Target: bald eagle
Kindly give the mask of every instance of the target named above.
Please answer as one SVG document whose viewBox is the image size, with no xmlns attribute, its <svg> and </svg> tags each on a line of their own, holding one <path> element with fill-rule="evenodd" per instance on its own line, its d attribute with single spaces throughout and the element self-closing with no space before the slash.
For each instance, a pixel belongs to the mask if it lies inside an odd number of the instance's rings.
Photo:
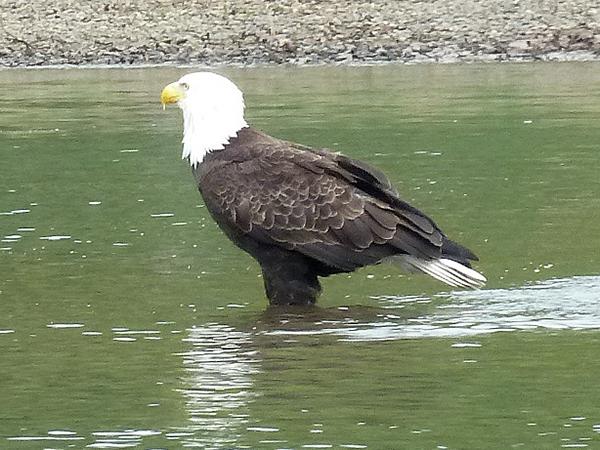
<svg viewBox="0 0 600 450">
<path fill-rule="evenodd" d="M 318 278 L 340 273 L 346 273 L 387 260 L 397 261 L 406 269 L 423 272 L 451 286 L 463 288 L 476 288 L 484 285 L 485 277 L 470 267 L 470 261 L 478 259 L 471 251 L 447 238 L 434 221 L 402 199 L 383 173 L 363 162 L 323 149 L 316 149 L 272 137 L 249 126 L 245 119 L 243 94 L 232 81 L 214 72 L 189 73 L 165 87 L 161 95 L 162 106 L 175 103 L 182 109 L 184 122 L 182 158 L 189 161 L 197 186 L 211 215 L 228 237 L 239 247 L 257 260 L 262 270 L 266 295 L 272 305 L 314 304 L 321 290 Z"/>
</svg>

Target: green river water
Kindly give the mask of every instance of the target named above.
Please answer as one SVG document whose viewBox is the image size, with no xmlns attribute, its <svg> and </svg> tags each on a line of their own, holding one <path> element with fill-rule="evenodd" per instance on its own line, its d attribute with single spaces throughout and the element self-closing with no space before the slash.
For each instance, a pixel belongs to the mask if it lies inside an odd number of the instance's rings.
<svg viewBox="0 0 600 450">
<path fill-rule="evenodd" d="M 433 217 L 450 236 L 471 248 L 482 258 L 476 266 L 490 281 L 484 290 L 456 292 L 424 276 L 404 275 L 396 267 L 383 265 L 325 279 L 319 307 L 309 310 L 267 310 L 258 266 L 226 239 L 208 216 L 185 162 L 180 160 L 181 114 L 175 107 L 163 112 L 158 99 L 162 87 L 192 69 L 172 68 L 125 70 L 0 70 L 0 449 L 124 448 L 291 449 L 316 448 L 423 449 L 600 448 L 600 63 L 545 64 L 223 69 L 246 93 L 248 121 L 271 134 L 312 146 L 333 148 L 382 168 L 406 199 Z"/>
</svg>

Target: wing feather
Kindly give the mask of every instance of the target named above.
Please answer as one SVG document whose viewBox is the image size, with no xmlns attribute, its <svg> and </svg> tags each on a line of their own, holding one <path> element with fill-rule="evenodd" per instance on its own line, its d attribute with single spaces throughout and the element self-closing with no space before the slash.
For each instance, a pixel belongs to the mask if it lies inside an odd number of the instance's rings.
<svg viewBox="0 0 600 450">
<path fill-rule="evenodd" d="M 334 271 L 348 271 L 367 264 L 373 264 L 388 256 L 399 253 L 427 259 L 441 257 L 443 242 L 450 242 L 433 221 L 418 210 L 402 200 L 384 174 L 362 162 L 321 150 L 313 150 L 269 138 L 268 143 L 244 160 L 233 160 L 199 182 L 207 204 L 219 212 L 214 217 L 225 217 L 230 227 L 237 229 L 260 242 L 292 248 L 317 260 Z M 468 257 L 475 256 L 470 253 L 462 253 Z"/>
</svg>

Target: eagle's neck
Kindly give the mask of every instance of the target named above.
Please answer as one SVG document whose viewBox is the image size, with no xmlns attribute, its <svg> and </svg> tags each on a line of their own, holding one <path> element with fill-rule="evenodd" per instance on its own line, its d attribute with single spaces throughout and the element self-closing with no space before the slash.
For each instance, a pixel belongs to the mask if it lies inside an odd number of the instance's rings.
<svg viewBox="0 0 600 450">
<path fill-rule="evenodd" d="M 213 151 L 224 149 L 231 139 L 237 136 L 238 132 L 242 129 L 248 127 L 248 125 L 243 116 L 243 107 L 238 114 L 232 114 L 232 111 L 213 109 L 211 112 L 204 109 L 182 107 L 184 120 L 184 130 L 182 159 L 188 159 L 192 167 L 202 162 L 206 154 Z"/>
</svg>

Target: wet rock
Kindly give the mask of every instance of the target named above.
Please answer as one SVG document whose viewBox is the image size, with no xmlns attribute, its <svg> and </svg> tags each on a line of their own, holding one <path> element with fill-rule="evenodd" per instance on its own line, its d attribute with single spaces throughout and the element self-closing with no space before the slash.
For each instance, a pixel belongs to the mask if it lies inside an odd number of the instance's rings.
<svg viewBox="0 0 600 450">
<path fill-rule="evenodd" d="M 529 41 L 523 40 L 516 40 L 511 42 L 508 46 L 509 50 L 511 50 L 518 53 L 523 53 L 529 50 L 530 49 L 530 45 Z"/>
</svg>

